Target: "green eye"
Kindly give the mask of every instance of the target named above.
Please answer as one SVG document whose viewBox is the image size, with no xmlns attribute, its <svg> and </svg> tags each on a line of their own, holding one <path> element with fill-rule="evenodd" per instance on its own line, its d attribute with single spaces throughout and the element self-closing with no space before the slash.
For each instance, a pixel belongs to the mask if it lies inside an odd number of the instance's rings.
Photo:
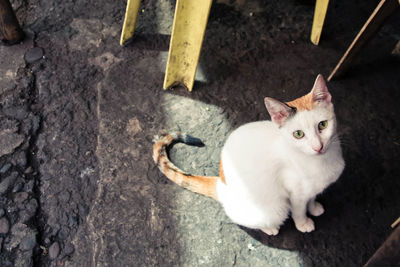
<svg viewBox="0 0 400 267">
<path fill-rule="evenodd" d="M 328 121 L 326 120 L 319 122 L 318 127 L 319 130 L 321 130 L 325 129 L 328 125 Z"/>
<path fill-rule="evenodd" d="M 304 132 L 301 130 L 297 130 L 293 132 L 293 135 L 296 139 L 300 139 L 304 137 Z"/>
</svg>

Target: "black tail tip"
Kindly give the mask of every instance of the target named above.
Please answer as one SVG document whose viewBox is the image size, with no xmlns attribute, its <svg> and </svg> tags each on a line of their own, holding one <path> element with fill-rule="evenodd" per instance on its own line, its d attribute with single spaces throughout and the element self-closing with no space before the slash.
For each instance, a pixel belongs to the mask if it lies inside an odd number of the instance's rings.
<svg viewBox="0 0 400 267">
<path fill-rule="evenodd" d="M 199 147 L 204 147 L 205 145 L 201 140 L 201 139 L 191 136 L 187 134 L 183 134 L 182 139 L 182 141 L 186 144 Z"/>
</svg>

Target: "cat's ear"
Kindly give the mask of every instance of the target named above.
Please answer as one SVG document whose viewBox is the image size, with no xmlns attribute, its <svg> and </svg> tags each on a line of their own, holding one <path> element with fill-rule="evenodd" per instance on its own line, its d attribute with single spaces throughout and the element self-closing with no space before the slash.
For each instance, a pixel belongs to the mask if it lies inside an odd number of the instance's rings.
<svg viewBox="0 0 400 267">
<path fill-rule="evenodd" d="M 331 102 L 331 94 L 330 94 L 326 85 L 326 83 L 322 75 L 320 74 L 319 74 L 316 79 L 313 87 L 311 92 L 312 96 L 312 101 L 315 102 L 320 102 L 328 104 L 332 103 Z"/>
<path fill-rule="evenodd" d="M 295 110 L 284 103 L 269 97 L 264 98 L 265 105 L 271 117 L 272 121 L 276 123 L 278 126 L 282 126 L 282 125 L 295 111 Z"/>
</svg>

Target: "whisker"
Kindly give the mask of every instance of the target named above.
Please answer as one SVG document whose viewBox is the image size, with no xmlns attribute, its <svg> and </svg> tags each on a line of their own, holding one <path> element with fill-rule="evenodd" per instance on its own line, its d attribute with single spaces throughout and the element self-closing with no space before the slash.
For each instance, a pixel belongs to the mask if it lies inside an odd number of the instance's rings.
<svg viewBox="0 0 400 267">
<path fill-rule="evenodd" d="M 331 143 L 340 143 L 342 146 L 347 147 L 351 145 L 351 139 L 347 136 L 342 133 L 338 133 L 331 137 Z"/>
</svg>

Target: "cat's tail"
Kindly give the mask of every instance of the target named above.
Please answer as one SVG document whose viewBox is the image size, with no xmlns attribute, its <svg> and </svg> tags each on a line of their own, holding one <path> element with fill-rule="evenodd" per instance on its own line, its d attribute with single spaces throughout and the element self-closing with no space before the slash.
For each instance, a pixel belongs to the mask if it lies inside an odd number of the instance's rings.
<svg viewBox="0 0 400 267">
<path fill-rule="evenodd" d="M 153 158 L 158 167 L 163 174 L 172 181 L 181 186 L 189 190 L 212 198 L 217 200 L 216 185 L 219 177 L 209 176 L 199 176 L 186 173 L 174 165 L 169 159 L 167 153 L 167 148 L 171 143 L 181 142 L 189 145 L 200 146 L 204 145 L 200 139 L 192 137 L 184 133 L 177 132 L 163 135 L 155 138 L 153 148 Z"/>
</svg>

